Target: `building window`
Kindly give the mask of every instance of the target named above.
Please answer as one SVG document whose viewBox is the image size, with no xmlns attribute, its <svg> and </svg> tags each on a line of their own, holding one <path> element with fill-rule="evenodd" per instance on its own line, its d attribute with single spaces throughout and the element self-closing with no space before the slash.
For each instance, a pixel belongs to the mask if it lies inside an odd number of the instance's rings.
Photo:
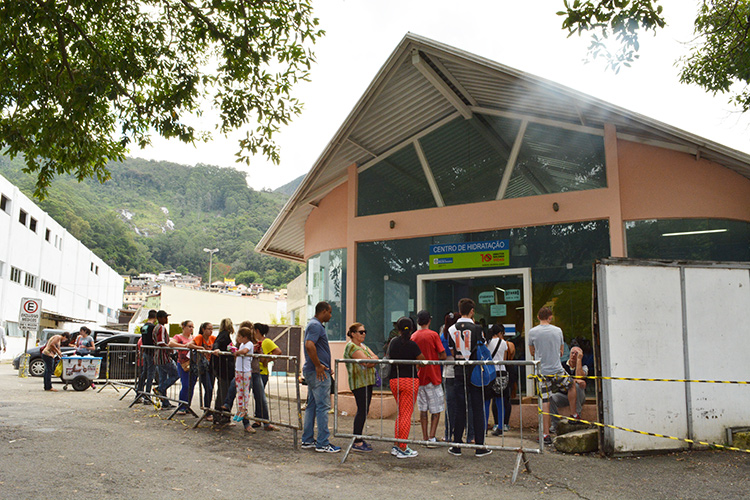
<svg viewBox="0 0 750 500">
<path fill-rule="evenodd" d="M 0 210 L 1 210 L 7 213 L 10 213 L 10 199 L 8 198 L 4 195 L 0 195 Z"/>
<path fill-rule="evenodd" d="M 93 309 L 93 305 L 92 300 L 89 299 L 88 302 L 88 309 Z"/>
<path fill-rule="evenodd" d="M 91 262 L 90 267 L 90 271 L 93 272 L 94 270 L 94 264 L 95 263 Z"/>
<path fill-rule="evenodd" d="M 4 262 L 0 261 L 0 278 L 1 280 L 4 275 Z"/>
<path fill-rule="evenodd" d="M 336 249 L 321 253 L 309 259 L 307 271 L 308 287 L 308 317 L 313 318 L 315 305 L 321 301 L 326 301 L 332 306 L 332 316 L 326 327 L 330 340 L 345 340 L 346 327 L 345 323 L 346 313 L 346 249 Z"/>
<path fill-rule="evenodd" d="M 10 279 L 15 282 L 20 284 L 21 280 L 21 276 L 22 272 L 20 269 L 11 266 Z"/>
<path fill-rule="evenodd" d="M 23 225 L 25 226 L 27 222 L 27 212 L 23 211 L 25 210 L 20 210 L 19 213 L 19 222 Z"/>
<path fill-rule="evenodd" d="M 750 222 L 715 219 L 663 219 L 655 220 L 627 221 L 625 225 L 628 257 L 646 259 L 716 261 L 730 261 L 745 262 L 750 261 Z"/>
<path fill-rule="evenodd" d="M 37 226 L 37 221 L 35 218 L 31 217 L 30 218 L 30 222 L 29 229 L 33 231 L 34 232 L 36 232 Z"/>
<path fill-rule="evenodd" d="M 36 276 L 33 275 L 27 272 L 25 278 L 25 286 L 32 288 L 32 289 L 36 287 Z"/>
<path fill-rule="evenodd" d="M 45 280 L 41 280 L 40 283 L 40 290 L 44 293 L 54 296 L 56 295 L 56 285 L 53 284 Z"/>
<path fill-rule="evenodd" d="M 50 229 L 46 229 L 45 232 L 45 240 L 48 242 L 50 242 L 51 233 Z"/>
<path fill-rule="evenodd" d="M 97 276 L 99 271 L 99 267 L 97 264 L 95 267 L 95 273 Z"/>
<path fill-rule="evenodd" d="M 105 306 L 103 305 L 99 305 L 98 309 L 99 313 L 105 314 Z"/>
</svg>

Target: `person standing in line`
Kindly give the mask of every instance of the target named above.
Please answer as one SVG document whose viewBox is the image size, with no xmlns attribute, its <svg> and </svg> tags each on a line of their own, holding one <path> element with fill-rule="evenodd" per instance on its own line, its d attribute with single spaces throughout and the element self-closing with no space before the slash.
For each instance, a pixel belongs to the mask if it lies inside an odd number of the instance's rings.
<svg viewBox="0 0 750 500">
<path fill-rule="evenodd" d="M 250 425 L 249 418 L 249 405 L 251 389 L 252 371 L 251 365 L 254 358 L 246 355 L 253 353 L 254 346 L 253 339 L 254 334 L 252 329 L 245 327 L 240 327 L 238 331 L 236 340 L 238 349 L 233 352 L 235 359 L 235 383 L 238 406 L 238 410 L 235 419 L 242 420 L 245 431 L 249 433 L 254 433 L 257 431 Z"/>
<path fill-rule="evenodd" d="M 549 434 L 550 418 L 549 414 L 550 404 L 549 400 L 552 393 L 558 391 L 567 391 L 571 414 L 576 407 L 577 396 L 576 385 L 563 368 L 560 359 L 564 351 L 564 340 L 562 330 L 558 327 L 551 324 L 553 317 L 552 310 L 548 307 L 542 307 L 537 315 L 540 324 L 529 331 L 528 338 L 529 352 L 534 359 L 540 361 L 540 370 L 541 380 L 537 381 L 542 400 L 543 418 L 543 432 L 545 444 L 553 444 Z M 578 414 L 574 414 L 573 418 L 579 418 Z"/>
<path fill-rule="evenodd" d="M 61 333 L 63 334 L 55 335 L 49 339 L 42 353 L 42 359 L 45 365 L 44 380 L 44 390 L 46 391 L 57 392 L 57 389 L 52 387 L 51 380 L 54 370 L 54 357 L 57 356 L 62 357 L 62 353 L 60 349 L 61 342 L 70 339 L 70 334 L 66 332 Z"/>
<path fill-rule="evenodd" d="M 444 441 L 449 442 L 453 435 L 456 417 L 456 402 L 454 382 L 455 382 L 455 365 L 445 365 L 443 371 L 443 380 L 446 403 L 445 430 Z M 446 355 L 446 360 L 450 361 L 454 361 L 454 356 L 449 344 L 449 329 L 454 326 L 459 316 L 455 313 L 449 311 L 444 317 L 444 323 L 441 327 L 440 334 L 441 342 L 444 348 Z"/>
<path fill-rule="evenodd" d="M 255 410 L 254 417 L 266 420 L 270 418 L 269 406 L 265 391 L 269 378 L 269 360 L 264 358 L 259 358 L 258 366 L 258 370 L 253 370 L 252 381 L 252 387 L 255 404 Z M 253 326 L 254 353 L 258 354 L 275 355 L 281 355 L 282 351 L 273 340 L 266 337 L 270 329 L 268 325 L 256 322 Z M 278 431 L 279 428 L 267 422 L 262 424 L 256 420 L 252 425 L 255 429 L 263 425 L 265 431 Z"/>
<path fill-rule="evenodd" d="M 217 379 L 216 390 L 215 409 L 222 412 L 224 405 L 231 382 L 235 377 L 235 359 L 229 356 L 220 354 L 215 357 L 214 371 Z M 214 342 L 213 347 L 222 353 L 230 352 L 229 346 L 233 344 L 231 335 L 234 334 L 234 327 L 231 318 L 223 318 L 220 323 L 220 331 Z M 214 423 L 218 425 L 229 422 L 229 416 L 218 414 L 213 419 Z M 210 414 L 207 420 L 212 420 Z"/>
<path fill-rule="evenodd" d="M 397 413 L 394 432 L 397 439 L 409 439 L 414 402 L 419 388 L 416 366 L 412 365 L 397 364 L 392 366 L 391 371 L 390 387 L 397 404 Z M 413 321 L 407 317 L 402 317 L 397 322 L 397 328 L 400 335 L 392 339 L 389 349 L 389 357 L 394 360 L 408 360 L 412 361 L 425 359 L 418 346 L 411 338 L 414 327 Z M 400 459 L 405 458 L 412 458 L 418 456 L 418 452 L 408 447 L 406 443 L 401 442 L 392 448 L 391 454 Z"/>
<path fill-rule="evenodd" d="M 486 426 L 485 422 L 483 388 L 473 386 L 470 380 L 473 366 L 456 366 L 455 373 L 455 385 L 457 405 L 457 414 L 453 442 L 462 444 L 464 429 L 467 418 L 467 400 L 472 411 L 474 438 L 477 445 L 484 445 L 485 432 Z M 450 331 L 451 335 L 450 341 L 451 349 L 454 350 L 456 360 L 476 360 L 477 345 L 483 338 L 482 328 L 474 323 L 475 303 L 471 298 L 463 298 L 457 303 L 461 317 Z M 492 450 L 484 448 L 478 448 L 475 453 L 478 458 L 491 454 Z M 449 453 L 455 456 L 461 456 L 462 452 L 460 447 L 453 446 L 449 449 Z"/>
<path fill-rule="evenodd" d="M 155 350 L 153 348 L 155 345 L 153 334 L 153 329 L 157 321 L 157 311 L 152 309 L 148 311 L 148 316 L 145 324 L 141 326 L 141 355 L 142 367 L 141 372 L 136 389 L 137 394 L 142 400 L 144 404 L 151 404 L 150 398 L 144 395 L 144 388 L 146 394 L 150 394 L 153 382 L 156 372 L 156 367 L 154 361 Z"/>
<path fill-rule="evenodd" d="M 157 349 L 154 356 L 154 360 L 159 379 L 159 384 L 157 389 L 157 393 L 161 398 L 161 405 L 162 409 L 171 409 L 174 407 L 167 398 L 167 391 L 179 378 L 176 363 L 172 358 L 172 350 L 165 348 L 170 346 L 171 341 L 167 327 L 169 314 L 163 310 L 159 310 L 156 315 L 157 323 L 153 330 L 155 345 L 162 349 Z M 180 345 L 174 342 L 175 347 Z"/>
<path fill-rule="evenodd" d="M 504 415 L 503 416 L 503 432 L 510 430 L 509 424 L 512 408 L 511 396 L 513 384 L 517 382 L 518 378 L 519 366 L 506 367 L 509 377 L 508 385 L 503 392 Z M 507 346 L 507 350 L 505 354 L 505 359 L 509 361 L 515 360 L 516 348 L 514 342 L 510 340 L 506 340 Z"/>
<path fill-rule="evenodd" d="M 190 390 L 188 404 L 192 398 L 193 391 L 197 381 L 200 380 L 203 394 L 202 408 L 210 408 L 213 394 L 214 376 L 211 364 L 213 346 L 216 338 L 213 334 L 213 325 L 209 322 L 204 322 L 199 327 L 198 332 L 190 337 L 187 347 L 199 351 L 204 351 L 202 354 L 191 350 L 191 356 L 195 355 L 190 361 L 189 371 L 190 369 Z M 193 334 L 193 328 L 191 321 L 188 333 Z"/>
<path fill-rule="evenodd" d="M 337 453 L 341 451 L 340 447 L 333 445 L 329 442 L 328 413 L 331 403 L 331 386 L 332 376 L 330 347 L 323 323 L 327 323 L 332 317 L 332 307 L 326 302 L 322 301 L 315 306 L 315 315 L 309 322 L 306 328 L 304 337 L 305 355 L 305 363 L 303 367 L 303 375 L 307 383 L 308 393 L 301 447 L 305 449 L 315 448 L 316 452 L 329 453 Z M 313 440 L 316 421 L 318 430 L 317 440 Z"/>
<path fill-rule="evenodd" d="M 441 366 L 437 365 L 419 366 L 418 372 L 419 386 L 417 397 L 417 403 L 420 414 L 420 421 L 424 440 L 433 443 L 437 443 L 436 434 L 441 414 L 444 410 L 444 394 L 442 388 Z M 419 329 L 410 337 L 418 346 L 426 360 L 445 360 L 447 356 L 438 334 L 429 328 L 432 317 L 428 311 L 422 310 L 417 313 L 417 321 Z M 428 411 L 431 416 L 428 430 Z M 428 447 L 434 447 L 431 443 Z"/>
<path fill-rule="evenodd" d="M 508 347 L 508 343 L 503 339 L 505 331 L 504 325 L 500 323 L 496 323 L 489 328 L 490 339 L 487 346 L 492 356 L 493 361 L 504 361 Z M 502 393 L 498 396 L 493 394 L 492 398 L 485 401 L 485 413 L 487 420 L 486 425 L 489 419 L 490 407 L 495 419 L 495 426 L 493 430 L 493 435 L 498 436 L 503 434 L 504 416 L 505 407 L 503 398 L 505 390 L 504 388 Z M 501 380 L 504 376 L 507 384 L 508 374 L 504 364 L 496 365 L 496 377 L 501 378 Z"/>
<path fill-rule="evenodd" d="M 357 410 L 353 425 L 353 435 L 362 435 L 369 410 L 375 381 L 375 363 L 347 363 L 348 380 L 350 389 L 355 398 Z M 344 359 L 378 359 L 371 349 L 363 343 L 367 332 L 363 324 L 354 322 L 349 328 L 347 334 L 350 340 L 346 345 L 344 351 Z M 361 452 L 369 452 L 373 450 L 372 446 L 361 438 L 356 438 L 351 450 Z"/>
</svg>

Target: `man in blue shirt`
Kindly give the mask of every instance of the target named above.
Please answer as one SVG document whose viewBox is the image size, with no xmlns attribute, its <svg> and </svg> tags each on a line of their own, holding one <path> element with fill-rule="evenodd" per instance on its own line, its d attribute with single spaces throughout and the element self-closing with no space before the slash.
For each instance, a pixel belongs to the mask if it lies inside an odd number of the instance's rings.
<svg viewBox="0 0 750 500">
<path fill-rule="evenodd" d="M 303 375 L 308 385 L 308 393 L 301 447 L 309 449 L 314 447 L 317 452 L 335 453 L 340 452 L 342 448 L 329 444 L 328 413 L 330 406 L 331 385 L 332 379 L 331 354 L 327 336 L 323 323 L 330 321 L 332 314 L 332 307 L 326 302 L 319 302 L 315 309 L 315 315 L 306 326 L 304 341 L 306 362 L 303 367 Z M 317 440 L 314 440 L 314 431 L 316 419 L 318 428 Z"/>
</svg>

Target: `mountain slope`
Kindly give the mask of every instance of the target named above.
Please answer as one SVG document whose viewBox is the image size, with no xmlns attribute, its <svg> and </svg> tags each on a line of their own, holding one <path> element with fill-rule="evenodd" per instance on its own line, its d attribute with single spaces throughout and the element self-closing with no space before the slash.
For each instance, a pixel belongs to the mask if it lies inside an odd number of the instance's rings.
<svg viewBox="0 0 750 500">
<path fill-rule="evenodd" d="M 171 163 L 128 158 L 125 162 L 114 162 L 109 165 L 112 178 L 103 184 L 89 178 L 80 183 L 70 176 L 62 176 L 55 179 L 46 200 L 36 202 L 77 238 L 120 273 L 176 269 L 208 277 L 208 255 L 203 251 L 203 247 L 220 248 L 214 257 L 213 279 L 233 276 L 245 271 L 254 271 L 265 285 L 277 287 L 285 284 L 300 273 L 304 267 L 255 253 L 254 246 L 273 221 L 288 197 L 279 193 L 255 191 L 247 186 L 244 173 L 234 169 L 203 165 L 193 167 Z M 22 172 L 23 160 L 0 157 L 0 173 L 20 188 L 28 196 L 32 195 L 34 178 Z"/>
</svg>

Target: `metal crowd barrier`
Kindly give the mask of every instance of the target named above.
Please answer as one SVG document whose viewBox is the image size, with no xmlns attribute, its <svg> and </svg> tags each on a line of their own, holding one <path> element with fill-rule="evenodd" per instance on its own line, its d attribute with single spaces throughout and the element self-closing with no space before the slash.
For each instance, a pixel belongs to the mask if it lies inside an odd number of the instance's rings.
<svg viewBox="0 0 750 500">
<path fill-rule="evenodd" d="M 180 401 L 179 396 L 181 389 L 181 383 L 177 367 L 176 354 L 180 351 L 191 351 L 186 348 L 175 347 L 141 346 L 139 352 L 136 345 L 130 344 L 108 344 L 108 353 L 112 347 L 115 357 L 114 372 L 110 372 L 110 363 L 107 364 L 107 385 L 112 385 L 116 390 L 118 385 L 128 389 L 120 399 L 124 399 L 131 390 L 135 392 L 135 396 L 129 407 L 141 402 L 152 405 L 157 409 L 161 409 L 165 405 L 171 405 L 171 412 L 168 416 L 168 420 L 174 417 L 181 406 L 187 408 L 187 401 Z M 163 363 L 170 366 L 169 371 L 178 377 L 166 390 L 164 395 L 155 392 L 159 385 L 159 374 L 158 369 L 154 369 L 154 376 L 151 387 L 151 391 L 145 391 L 146 381 L 141 379 L 146 356 L 154 357 L 161 351 L 167 351 L 169 363 Z M 129 349 L 129 355 L 125 356 L 117 350 L 123 346 Z M 119 360 L 118 355 L 125 360 L 124 367 L 119 366 L 124 362 Z M 112 360 L 111 355 L 107 357 Z"/>
<path fill-rule="evenodd" d="M 270 355 L 250 353 L 240 357 L 253 358 L 269 362 L 282 361 L 286 369 L 285 375 L 269 371 L 268 383 L 262 392 L 268 409 L 268 418 L 262 418 L 257 411 L 254 391 L 248 405 L 248 419 L 264 425 L 270 425 L 292 429 L 295 449 L 298 447 L 298 431 L 302 430 L 302 420 L 299 379 L 297 375 L 299 371 L 299 358 L 295 356 L 279 355 Z M 195 428 L 210 415 L 214 420 L 218 417 L 230 418 L 234 416 L 233 408 L 237 400 L 236 396 L 232 407 L 225 411 L 217 408 L 215 403 L 213 408 L 204 406 L 203 386 L 199 384 L 199 399 L 203 413 L 193 427 Z M 232 353 L 224 352 L 213 352 L 211 356 L 228 356 L 234 364 L 235 357 Z"/>
<path fill-rule="evenodd" d="M 524 436 L 523 425 L 521 425 L 519 436 L 511 438 L 503 433 L 499 444 L 490 444 L 486 439 L 484 445 L 446 441 L 430 442 L 420 439 L 399 439 L 395 437 L 395 424 L 384 425 L 385 399 L 391 397 L 391 391 L 374 392 L 370 410 L 377 404 L 376 396 L 380 401 L 379 433 L 368 435 L 366 427 L 360 436 L 339 430 L 339 394 L 337 390 L 334 397 L 334 426 L 333 433 L 334 437 L 351 438 L 340 463 L 346 460 L 356 439 L 362 439 L 382 442 L 416 444 L 434 447 L 455 447 L 473 449 L 484 449 L 515 452 L 517 456 L 512 480 L 514 484 L 521 464 L 530 472 L 529 463 L 525 453 L 544 453 L 542 411 L 542 401 L 540 395 L 536 395 L 538 410 L 538 432 L 531 437 L 534 446 L 530 446 L 529 439 Z M 520 376 L 521 366 L 529 366 L 535 375 L 539 375 L 539 361 L 496 361 L 492 360 L 488 361 L 420 361 L 381 359 L 335 359 L 334 379 L 338 381 L 341 376 L 346 377 L 346 373 L 341 373 L 340 364 L 377 364 L 378 373 L 384 386 L 386 381 L 382 375 L 384 366 L 391 365 L 409 365 L 417 367 L 430 365 L 471 367 L 480 365 L 503 365 L 509 370 L 515 370 Z M 469 413 L 469 405 L 467 391 L 462 395 L 465 399 L 466 417 L 465 433 L 468 431 Z M 492 391 L 489 385 L 482 388 L 483 402 L 490 398 L 488 391 Z M 519 414 L 519 421 L 523 423 L 523 404 L 517 406 Z M 443 418 L 448 418 L 448 403 L 446 398 Z M 474 432 L 486 432 L 486 425 L 481 429 L 474 429 Z M 523 377 L 518 376 L 515 380 L 522 381 Z M 415 427 L 421 431 L 420 426 L 412 426 L 412 432 Z M 417 405 L 415 397 L 414 410 Z M 470 380 L 466 380 L 466 384 L 470 384 Z M 495 404 L 493 399 L 489 405 Z M 485 416 L 484 423 L 489 419 Z M 495 370 L 500 370 L 499 366 Z"/>
<path fill-rule="evenodd" d="M 127 389 L 120 399 L 123 399 L 130 391 L 135 389 L 136 377 L 136 364 L 137 358 L 136 345 L 132 344 L 119 344 L 111 343 L 107 345 L 107 352 L 106 356 L 102 361 L 100 372 L 105 374 L 105 382 L 100 388 L 98 392 L 101 392 L 106 386 L 111 386 L 119 393 L 119 386 Z"/>
</svg>

